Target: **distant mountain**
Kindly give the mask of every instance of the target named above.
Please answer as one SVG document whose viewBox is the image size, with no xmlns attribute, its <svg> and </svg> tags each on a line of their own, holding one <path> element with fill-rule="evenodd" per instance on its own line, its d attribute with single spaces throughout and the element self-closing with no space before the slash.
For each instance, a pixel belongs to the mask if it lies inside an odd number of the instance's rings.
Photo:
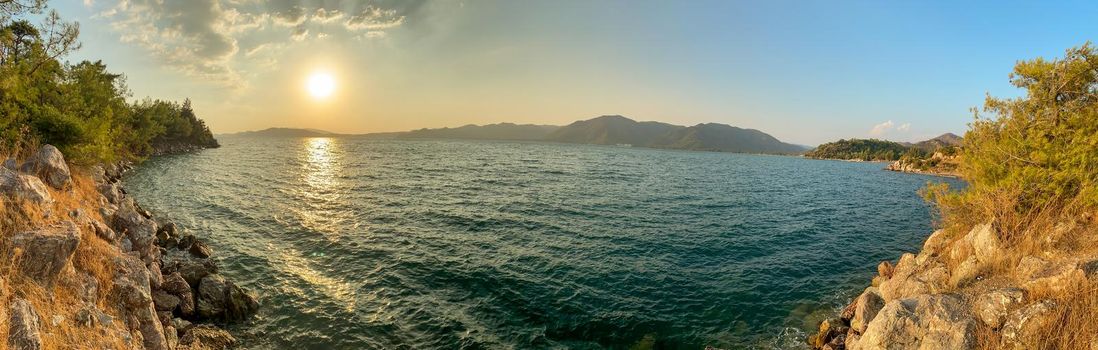
<svg viewBox="0 0 1098 350">
<path fill-rule="evenodd" d="M 657 143 L 659 139 L 674 131 L 684 127 L 658 122 L 639 122 L 620 116 L 603 116 L 587 120 L 576 121 L 555 131 L 548 136 L 546 140 L 556 142 L 613 145 L 626 144 L 637 146 L 650 147 Z"/>
<path fill-rule="evenodd" d="M 543 140 L 551 133 L 560 128 L 559 126 L 543 125 L 533 125 L 527 124 L 521 125 L 510 123 L 500 123 L 481 126 L 475 125 L 467 125 L 455 128 L 427 129 L 421 129 L 397 134 L 395 138 L 421 138 L 454 139 L 501 140 L 525 140 L 530 141 Z"/>
<path fill-rule="evenodd" d="M 638 122 L 622 116 L 615 115 L 598 117 L 588 120 L 578 121 L 554 131 L 544 140 L 556 142 L 613 145 L 625 144 L 641 147 L 745 153 L 793 154 L 804 152 L 806 148 L 796 145 L 785 143 L 761 131 L 734 127 L 728 125 L 711 123 L 687 127 L 658 122 Z"/>
<path fill-rule="evenodd" d="M 937 137 L 916 143 L 912 146 L 929 152 L 933 152 L 944 147 L 958 147 L 963 145 L 963 137 L 951 133 L 946 133 Z"/>
<path fill-rule="evenodd" d="M 786 154 L 799 154 L 809 149 L 803 146 L 785 143 L 759 130 L 740 128 L 722 124 L 708 123 L 688 127 L 659 122 L 640 122 L 621 116 L 613 115 L 578 121 L 562 126 L 503 123 L 484 125 L 469 125 L 453 128 L 422 129 L 411 131 L 347 135 L 312 129 L 276 128 L 238 133 L 233 135 L 293 137 L 353 136 L 377 139 L 458 139 L 535 141 L 611 145 L 627 145 L 640 147 L 745 153 Z"/>
<path fill-rule="evenodd" d="M 251 136 L 278 137 L 321 137 L 340 136 L 341 134 L 315 129 L 289 128 L 270 128 L 261 130 L 241 132 L 228 135 Z"/>
</svg>

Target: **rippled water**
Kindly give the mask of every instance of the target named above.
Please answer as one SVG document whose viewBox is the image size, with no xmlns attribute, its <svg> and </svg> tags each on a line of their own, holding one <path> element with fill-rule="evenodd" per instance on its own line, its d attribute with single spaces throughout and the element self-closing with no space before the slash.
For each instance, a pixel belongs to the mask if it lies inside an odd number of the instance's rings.
<svg viewBox="0 0 1098 350">
<path fill-rule="evenodd" d="M 171 218 L 212 244 L 226 274 L 257 292 L 263 304 L 258 319 L 235 329 L 248 348 L 368 349 L 543 348 L 619 348 L 640 347 L 700 349 L 706 345 L 734 348 L 796 347 L 809 315 L 826 312 L 850 298 L 873 275 L 875 263 L 914 249 L 931 230 L 928 210 L 915 191 L 936 178 L 882 171 L 882 164 L 808 160 L 798 158 L 561 144 L 443 141 L 390 141 L 349 138 L 224 138 L 222 148 L 149 160 L 125 178 L 127 188 L 148 209 Z"/>
</svg>

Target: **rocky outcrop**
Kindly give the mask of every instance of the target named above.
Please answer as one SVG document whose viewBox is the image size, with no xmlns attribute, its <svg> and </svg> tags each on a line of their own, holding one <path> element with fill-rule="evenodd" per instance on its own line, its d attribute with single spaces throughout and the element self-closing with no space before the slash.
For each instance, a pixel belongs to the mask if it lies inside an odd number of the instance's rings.
<svg viewBox="0 0 1098 350">
<path fill-rule="evenodd" d="M 166 220 L 157 220 L 127 195 L 120 183 L 122 173 L 130 167 L 126 164 L 98 165 L 89 169 L 95 184 L 97 200 L 81 199 L 81 204 L 95 207 L 66 208 L 64 213 L 53 213 L 50 206 L 41 211 L 49 224 L 12 235 L 4 248 L 21 283 L 36 283 L 47 288 L 62 288 L 74 292 L 77 305 L 66 306 L 66 315 L 49 315 L 46 327 L 54 327 L 67 322 L 91 332 L 119 332 L 119 339 L 129 347 L 149 349 L 223 349 L 236 343 L 232 336 L 213 325 L 244 320 L 256 313 L 259 304 L 253 295 L 219 273 L 213 250 L 206 243 Z M 13 159 L 0 168 L 0 195 L 42 205 L 54 203 L 51 193 L 70 196 L 73 176 L 60 153 L 51 146 L 44 146 L 21 166 Z M 14 349 L 41 349 L 43 345 L 39 322 L 39 314 L 28 300 L 15 298 L 8 309 L 0 311 L 0 324 L 8 328 L 7 346 Z M 96 243 L 97 252 L 106 249 L 108 265 L 99 279 L 73 267 L 73 260 L 82 245 Z M 65 191 L 52 193 L 49 187 Z"/>
<path fill-rule="evenodd" d="M 34 154 L 29 157 L 19 168 L 22 172 L 35 175 L 55 189 L 65 189 L 71 182 L 71 174 L 62 154 L 58 149 L 51 145 L 44 145 Z"/>
<path fill-rule="evenodd" d="M 964 302 L 959 296 L 947 294 L 928 295 L 924 294 L 912 298 L 892 301 L 885 305 L 871 322 L 852 349 L 973 349 L 975 345 L 974 331 L 977 323 L 965 306 Z"/>
<path fill-rule="evenodd" d="M 1038 345 L 1033 342 L 1045 334 L 1057 304 L 1049 300 L 1030 300 L 1033 295 L 1054 295 L 1091 282 L 1098 277 L 1098 257 L 1056 253 L 1045 249 L 1034 255 L 1023 256 L 1004 240 L 993 220 L 960 232 L 936 231 L 928 237 L 919 253 L 904 253 L 894 265 L 886 261 L 879 264 L 871 287 L 854 299 L 840 314 L 838 328 L 834 320 L 820 326 L 819 331 L 807 340 L 812 349 L 969 349 L 973 348 L 1032 349 Z M 977 328 L 988 330 L 997 337 L 979 337 L 991 344 L 977 344 Z M 847 330 L 845 335 L 835 334 L 835 328 Z M 835 345 L 838 338 L 843 340 L 842 346 Z"/>
<path fill-rule="evenodd" d="M 952 156 L 939 152 L 935 152 L 930 158 L 920 159 L 900 158 L 902 159 L 891 162 L 885 169 L 891 171 L 950 177 L 959 177 L 960 175 L 958 170 L 960 157 L 956 155 Z"/>
<path fill-rule="evenodd" d="M 0 191 L 6 194 L 10 197 L 28 201 L 37 204 L 46 204 L 54 202 L 52 197 L 46 187 L 41 180 L 36 177 L 19 173 L 6 167 L 0 167 Z"/>
<path fill-rule="evenodd" d="M 28 350 L 38 350 L 43 348 L 42 342 L 39 329 L 39 317 L 30 303 L 23 299 L 19 298 L 13 300 L 10 306 L 10 316 L 8 334 L 8 346 L 13 349 Z"/>
<path fill-rule="evenodd" d="M 17 266 L 22 274 L 43 285 L 52 285 L 64 268 L 70 267 L 72 257 L 80 241 L 79 232 L 75 224 L 70 221 L 67 221 L 55 226 L 17 234 L 10 239 L 13 251 L 8 254 L 18 260 Z"/>
<path fill-rule="evenodd" d="M 219 350 L 228 349 L 237 343 L 236 339 L 229 333 L 221 329 L 207 325 L 199 325 L 191 327 L 180 339 L 178 350 Z"/>
</svg>

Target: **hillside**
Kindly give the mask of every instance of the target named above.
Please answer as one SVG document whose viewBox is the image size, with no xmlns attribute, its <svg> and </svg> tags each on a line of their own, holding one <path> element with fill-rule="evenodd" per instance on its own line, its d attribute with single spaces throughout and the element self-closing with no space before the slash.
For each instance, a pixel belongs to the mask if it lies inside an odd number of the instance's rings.
<svg viewBox="0 0 1098 350">
<path fill-rule="evenodd" d="M 745 153 L 791 154 L 803 152 L 803 147 L 782 142 L 770 135 L 754 129 L 744 129 L 723 124 L 709 123 L 688 127 L 658 122 L 638 122 L 622 116 L 603 116 L 592 119 L 574 122 L 555 131 L 547 137 L 546 141 L 569 143 L 598 144 L 611 145 L 626 144 L 640 147 Z"/>
<path fill-rule="evenodd" d="M 227 134 L 227 136 L 248 136 L 271 137 L 321 137 L 340 136 L 341 134 L 316 129 L 290 128 L 274 127 L 261 130 L 240 132 L 231 134 Z"/>
<path fill-rule="evenodd" d="M 824 159 L 854 160 L 865 161 L 893 161 L 897 160 L 909 150 L 909 147 L 896 142 L 873 139 L 846 139 L 823 144 L 806 153 L 805 157 L 811 158 Z"/>
<path fill-rule="evenodd" d="M 560 128 L 559 126 L 504 123 L 499 123 L 481 126 L 475 125 L 467 125 L 455 128 L 422 129 L 396 134 L 396 138 L 420 138 L 453 139 L 501 140 L 543 140 L 551 133 Z"/>
<path fill-rule="evenodd" d="M 952 147 L 960 147 L 963 143 L 963 137 L 951 133 L 946 133 L 931 139 L 915 143 L 912 146 L 932 153 L 941 148 Z"/>
</svg>

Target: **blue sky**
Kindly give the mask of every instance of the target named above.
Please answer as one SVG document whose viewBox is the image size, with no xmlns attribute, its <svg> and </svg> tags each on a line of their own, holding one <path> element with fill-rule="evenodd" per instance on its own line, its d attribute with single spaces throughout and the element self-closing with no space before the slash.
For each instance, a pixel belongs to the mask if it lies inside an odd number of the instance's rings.
<svg viewBox="0 0 1098 350">
<path fill-rule="evenodd" d="M 188 1 L 86 0 L 51 3 L 64 17 L 81 23 L 84 48 L 67 59 L 103 59 L 113 71 L 125 73 L 136 98 L 193 99 L 196 110 L 219 133 L 278 126 L 309 127 L 344 132 L 369 132 L 503 122 L 557 124 L 608 114 L 687 125 L 715 122 L 760 129 L 788 142 L 812 145 L 840 138 L 875 137 L 904 141 L 924 139 L 945 132 L 962 133 L 971 119 L 970 108 L 982 104 L 986 92 L 996 96 L 1018 95 L 1007 79 L 1016 61 L 1040 56 L 1051 58 L 1098 35 L 1098 4 L 1077 2 L 693 1 L 397 1 L 201 0 Z M 338 81 L 335 95 L 320 101 L 304 92 L 304 82 L 314 72 L 329 72 Z"/>
</svg>

